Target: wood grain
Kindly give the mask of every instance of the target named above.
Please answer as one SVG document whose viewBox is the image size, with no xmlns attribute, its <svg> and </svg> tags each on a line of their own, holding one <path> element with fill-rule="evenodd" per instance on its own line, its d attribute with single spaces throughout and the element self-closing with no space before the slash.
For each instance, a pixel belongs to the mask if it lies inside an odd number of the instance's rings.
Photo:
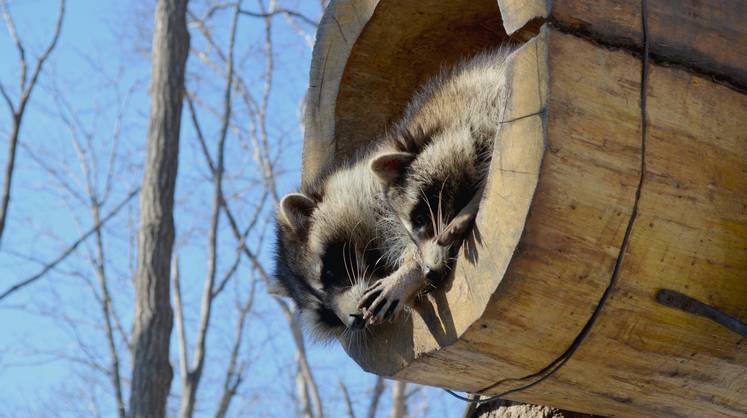
<svg viewBox="0 0 747 418">
<path fill-rule="evenodd" d="M 641 61 L 632 48 L 607 48 L 616 25 L 622 40 L 637 40 L 635 12 L 627 1 L 605 11 L 579 1 L 553 1 L 553 18 L 591 22 L 585 28 L 545 26 L 514 55 L 510 67 L 512 95 L 491 166 L 488 186 L 473 236 L 463 247 L 453 280 L 418 303 L 411 317 L 381 329 L 363 350 L 347 351 L 365 370 L 414 382 L 493 394 L 521 385 L 513 381 L 493 387 L 496 382 L 537 372 L 563 353 L 589 319 L 612 276 L 628 224 L 633 220 L 627 251 L 622 255 L 619 279 L 588 337 L 564 367 L 545 381 L 509 398 L 582 412 L 616 416 L 747 416 L 747 343 L 737 335 L 711 321 L 657 304 L 654 296 L 661 287 L 678 290 L 746 321 L 747 313 L 747 95 L 696 73 L 697 66 L 650 66 L 645 147 L 646 171 L 640 172 L 644 152 L 641 125 Z M 345 67 L 335 86 L 334 118 L 325 122 L 332 138 L 318 154 L 328 161 L 345 157 L 380 134 L 399 115 L 412 91 L 443 62 L 453 62 L 462 47 L 469 52 L 506 40 L 502 30 L 488 25 L 519 21 L 515 17 L 483 16 L 479 13 L 497 13 L 494 4 L 464 1 L 465 13 L 456 13 L 457 6 L 429 3 L 422 7 L 392 0 L 382 0 L 370 10 L 370 18 L 346 52 Z M 696 13 L 692 18 L 707 26 L 703 33 L 729 28 L 713 26 L 720 20 Z M 521 16 L 534 14 L 535 1 L 499 2 L 505 14 L 504 4 L 527 7 Z M 636 192 L 643 174 L 637 218 L 632 218 Z M 665 1 L 652 5 L 652 17 L 668 9 Z M 460 30 L 459 20 L 484 23 Z M 591 11 L 608 20 L 585 20 Z"/>
<path fill-rule="evenodd" d="M 651 55 L 658 60 L 677 65 L 718 78 L 743 90 L 747 89 L 747 4 L 740 0 L 657 0 L 648 2 L 648 24 Z M 551 2 L 544 0 L 498 0 L 508 33 L 518 30 L 533 19 L 542 18 L 549 20 L 565 29 L 591 37 L 600 43 L 631 48 L 640 51 L 642 47 L 641 20 L 641 0 L 556 0 Z"/>
</svg>

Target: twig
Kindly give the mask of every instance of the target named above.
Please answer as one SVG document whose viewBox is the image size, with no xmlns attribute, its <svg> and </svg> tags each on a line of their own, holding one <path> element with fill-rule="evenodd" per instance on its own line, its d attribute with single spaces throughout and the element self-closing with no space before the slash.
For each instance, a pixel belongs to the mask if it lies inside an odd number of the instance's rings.
<svg viewBox="0 0 747 418">
<path fill-rule="evenodd" d="M 223 93 L 223 111 L 215 158 L 211 167 L 211 171 L 213 183 L 213 203 L 208 236 L 208 269 L 201 300 L 201 305 L 199 322 L 192 366 L 183 378 L 184 390 L 180 412 L 181 418 L 192 418 L 197 392 L 205 362 L 207 337 L 214 299 L 214 289 L 217 272 L 218 257 L 217 242 L 223 194 L 222 190 L 225 161 L 225 147 L 232 110 L 232 100 L 231 96 L 234 72 L 234 52 L 236 35 L 238 28 L 240 2 L 235 5 L 235 10 L 231 22 L 227 61 L 226 62 L 225 85 Z M 201 129 L 198 133 L 205 157 L 210 166 L 210 158 Z M 190 111 L 193 116 L 193 123 L 199 127 L 193 108 L 190 104 Z"/>
<path fill-rule="evenodd" d="M 242 9 L 240 10 L 240 14 L 252 17 L 261 18 L 271 18 L 279 14 L 291 16 L 297 18 L 311 26 L 317 27 L 318 22 L 306 16 L 299 12 L 283 8 L 278 8 L 268 12 L 254 12 Z"/>
<path fill-rule="evenodd" d="M 377 376 L 375 385 L 373 389 L 369 406 L 366 417 L 369 418 L 375 418 L 378 407 L 379 400 L 385 388 L 385 381 L 383 377 Z"/>
<path fill-rule="evenodd" d="M 249 294 L 246 302 L 238 307 L 239 311 L 239 317 L 236 327 L 236 332 L 223 385 L 223 391 L 215 417 L 218 418 L 224 418 L 227 413 L 231 401 L 235 395 L 243 379 L 243 373 L 246 368 L 246 363 L 244 362 L 237 364 L 243 338 L 243 331 L 247 317 L 253 306 L 256 287 L 256 280 L 252 275 Z"/>
<path fill-rule="evenodd" d="M 342 391 L 347 413 L 349 418 L 355 418 L 355 415 L 354 410 L 350 396 L 350 395 L 347 388 L 343 383 L 344 382 L 340 381 L 339 384 L 341 391 Z"/>
<path fill-rule="evenodd" d="M 132 198 L 138 194 L 140 189 L 139 187 L 129 193 L 127 197 L 108 214 L 102 218 L 101 222 L 95 225 L 72 244 L 56 258 L 50 262 L 38 273 L 12 286 L 0 294 L 0 301 L 12 294 L 40 279 L 47 273 L 67 258 L 71 254 L 87 239 L 95 233 L 121 210 Z"/>
<path fill-rule="evenodd" d="M 180 273 L 178 255 L 175 255 L 172 265 L 172 272 L 171 272 L 173 291 L 173 297 L 175 321 L 177 330 L 177 340 L 179 352 L 179 374 L 184 386 L 186 386 L 188 371 L 187 361 L 188 355 L 186 340 L 186 332 L 185 332 L 183 308 L 181 296 Z"/>
<path fill-rule="evenodd" d="M 20 74 L 19 101 L 17 105 L 13 106 L 9 96 L 3 87 L 1 91 L 12 112 L 12 127 L 8 142 L 8 149 L 2 195 L 0 202 L 0 241 L 2 238 L 8 213 L 11 196 L 11 188 L 14 171 L 17 147 L 19 139 L 21 125 L 27 104 L 33 90 L 37 83 L 38 77 L 45 62 L 56 45 L 60 35 L 65 9 L 65 0 L 61 0 L 59 13 L 52 39 L 37 61 L 30 80 L 27 84 L 27 64 L 25 51 L 7 6 L 7 1 L 2 0 L 3 15 L 11 37 L 14 41 L 19 52 L 21 69 Z"/>
</svg>

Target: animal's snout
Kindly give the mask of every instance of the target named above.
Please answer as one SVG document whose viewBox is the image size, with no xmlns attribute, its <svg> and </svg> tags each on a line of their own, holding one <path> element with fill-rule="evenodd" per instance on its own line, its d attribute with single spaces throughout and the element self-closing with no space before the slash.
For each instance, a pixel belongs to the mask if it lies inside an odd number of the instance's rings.
<svg viewBox="0 0 747 418">
<path fill-rule="evenodd" d="M 434 282 L 438 280 L 440 277 L 442 273 L 441 271 L 433 269 L 426 267 L 425 270 L 425 276 L 426 280 L 430 282 Z"/>
<path fill-rule="evenodd" d="M 350 324 L 350 328 L 355 329 L 363 329 L 365 325 L 365 321 L 362 314 L 352 314 L 348 315 L 352 318 L 352 322 Z"/>
</svg>

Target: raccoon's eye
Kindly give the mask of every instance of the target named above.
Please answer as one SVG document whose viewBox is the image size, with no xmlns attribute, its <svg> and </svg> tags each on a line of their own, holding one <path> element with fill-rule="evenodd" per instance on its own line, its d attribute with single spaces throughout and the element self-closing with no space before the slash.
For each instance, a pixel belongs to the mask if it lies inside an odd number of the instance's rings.
<svg viewBox="0 0 747 418">
<path fill-rule="evenodd" d="M 426 217 L 424 214 L 420 213 L 421 214 L 416 214 L 413 219 L 413 225 L 415 228 L 419 228 L 425 225 L 427 221 Z"/>
<path fill-rule="evenodd" d="M 322 282 L 327 283 L 329 283 L 333 281 L 335 277 L 335 273 L 330 269 L 325 269 L 322 274 Z"/>
</svg>

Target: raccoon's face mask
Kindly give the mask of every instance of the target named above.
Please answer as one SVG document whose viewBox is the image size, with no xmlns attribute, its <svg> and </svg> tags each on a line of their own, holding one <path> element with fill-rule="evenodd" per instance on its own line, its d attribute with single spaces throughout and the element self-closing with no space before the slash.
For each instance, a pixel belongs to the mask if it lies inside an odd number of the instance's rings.
<svg viewBox="0 0 747 418">
<path fill-rule="evenodd" d="M 452 250 L 451 246 L 440 245 L 437 239 L 441 231 L 445 229 L 449 221 L 455 214 L 449 197 L 452 192 L 446 182 L 425 174 L 429 170 L 420 170 L 418 166 L 424 163 L 410 153 L 395 152 L 380 155 L 372 160 L 370 167 L 373 173 L 378 177 L 385 189 L 385 195 L 392 209 L 417 246 L 421 256 L 423 269 L 428 279 L 436 280 L 447 272 Z"/>
<path fill-rule="evenodd" d="M 347 331 L 360 331 L 366 326 L 357 305 L 365 289 L 383 273 L 379 260 L 382 255 L 371 246 L 370 232 L 356 230 L 357 221 L 348 222 L 334 209 L 334 205 L 317 204 L 310 198 L 301 194 L 290 194 L 281 201 L 278 214 L 279 240 L 277 276 L 283 292 L 277 292 L 295 299 L 302 311 L 302 315 L 316 337 L 323 339 L 346 335 Z M 344 227 L 351 224 L 352 229 Z"/>
</svg>

